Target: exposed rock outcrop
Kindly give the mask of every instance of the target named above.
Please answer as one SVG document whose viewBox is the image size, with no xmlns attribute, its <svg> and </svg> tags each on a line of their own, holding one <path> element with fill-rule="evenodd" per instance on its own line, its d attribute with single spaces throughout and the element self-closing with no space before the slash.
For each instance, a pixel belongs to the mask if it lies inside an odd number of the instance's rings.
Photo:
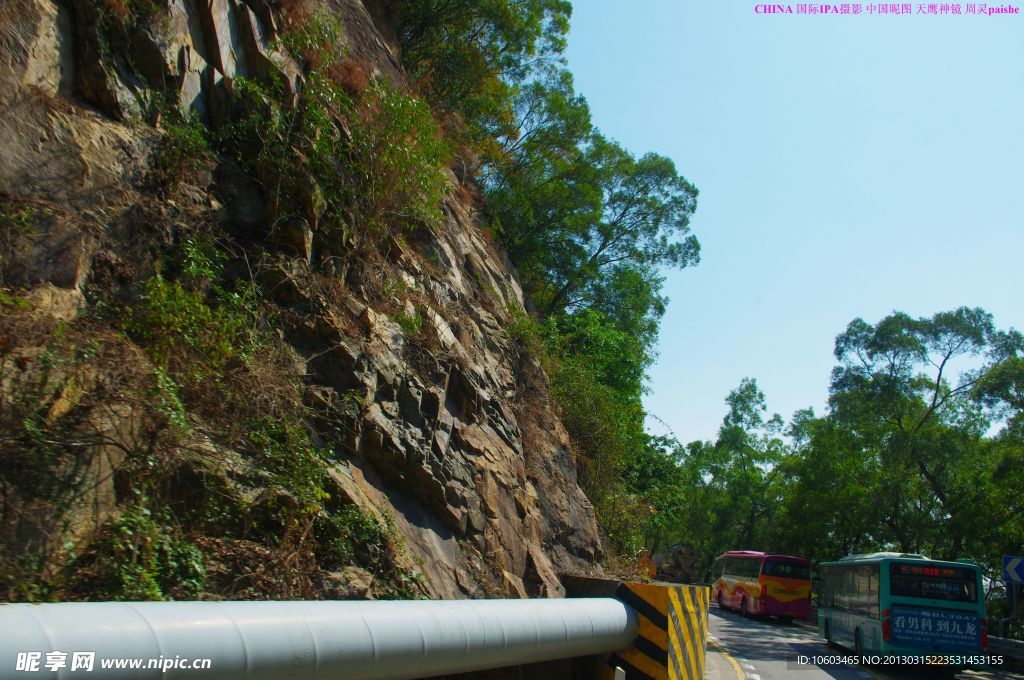
<svg viewBox="0 0 1024 680">
<path fill-rule="evenodd" d="M 216 125 L 225 118 L 234 81 L 243 76 L 277 82 L 294 96 L 303 88 L 303 66 L 277 46 L 280 18 L 265 0 L 167 0 L 131 27 L 104 28 L 93 0 L 27 0 L 0 7 L 0 149 L 0 196 L 32 217 L 24 230 L 10 214 L 5 223 L 2 286 L 23 292 L 37 318 L 70 323 L 99 299 L 130 297 L 158 268 L 153 252 L 174 239 L 175 225 L 226 224 L 271 248 L 275 264 L 259 271 L 260 285 L 280 318 L 279 336 L 293 354 L 315 442 L 334 451 L 331 483 L 352 502 L 397 527 L 434 597 L 561 596 L 558 571 L 592 571 L 601 551 L 593 508 L 579 487 L 569 439 L 545 395 L 540 367 L 513 341 L 505 327 L 525 303 L 511 263 L 481 234 L 472 204 L 455 198 L 445 199 L 442 225 L 385 243 L 380 262 L 354 273 L 321 247 L 315 186 L 303 200 L 307 217 L 271 229 L 260 183 L 226 160 L 187 179 L 169 198 L 147 186 L 160 136 L 159 111 L 149 104 L 159 97 Z M 59 539 L 81 546 L 118 505 L 115 483 L 120 444 L 144 428 L 145 411 L 136 410 L 118 389 L 103 392 L 105 421 L 91 429 L 105 433 L 86 457 L 95 470 L 78 482 L 93 489 L 88 512 L 77 512 Z M 401 82 L 398 54 L 359 0 L 331 0 L 327 5 L 340 19 L 351 54 L 369 73 Z M 34 380 L 31 367 L 43 341 L 13 336 L 0 338 L 0 399 L 10 400 Z M 103 377 L 84 375 L 62 393 L 44 395 L 53 419 L 99 413 L 94 397 Z M 313 578 L 322 597 L 373 597 L 374 576 L 354 566 Z M 220 463 L 193 473 L 195 484 L 231 483 L 230 463 Z M 192 442 L 193 458 L 208 461 L 231 453 Z M 324 286 L 341 268 L 348 274 L 338 286 Z M 36 516 L 34 530 L 45 528 L 44 518 Z"/>
</svg>

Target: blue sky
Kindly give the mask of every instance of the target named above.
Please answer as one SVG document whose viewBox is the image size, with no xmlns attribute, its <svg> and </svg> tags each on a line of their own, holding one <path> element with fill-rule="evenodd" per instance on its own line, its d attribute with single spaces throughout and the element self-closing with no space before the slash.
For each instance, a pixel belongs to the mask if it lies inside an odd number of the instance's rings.
<svg viewBox="0 0 1024 680">
<path fill-rule="evenodd" d="M 578 90 L 588 99 L 596 126 L 637 154 L 652 150 L 668 156 L 701 193 L 692 226 L 702 245 L 702 263 L 695 268 L 668 273 L 665 291 L 670 298 L 646 404 L 683 441 L 714 438 L 726 409 L 723 399 L 745 377 L 756 377 L 771 410 L 788 419 L 796 408 L 825 409 L 834 337 L 856 316 L 873 323 L 895 309 L 920 317 L 964 305 L 985 307 L 1000 328 L 1024 328 L 1024 77 L 1024 17 L 1018 16 L 760 16 L 752 3 L 727 0 L 576 1 L 567 56 Z M 664 433 L 662 425 L 649 421 L 651 432 Z"/>
</svg>

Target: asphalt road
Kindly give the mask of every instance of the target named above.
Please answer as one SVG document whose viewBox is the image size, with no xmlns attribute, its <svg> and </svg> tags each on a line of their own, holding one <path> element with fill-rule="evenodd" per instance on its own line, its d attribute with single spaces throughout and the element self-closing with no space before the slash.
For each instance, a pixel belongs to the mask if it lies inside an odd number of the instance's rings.
<svg viewBox="0 0 1024 680">
<path fill-rule="evenodd" d="M 802 680 L 915 680 L 940 677 L 968 680 L 1024 679 L 1024 675 L 995 671 L 965 671 L 954 676 L 950 674 L 943 675 L 935 669 L 862 667 L 842 662 L 843 651 L 830 649 L 810 625 L 790 624 L 769 620 L 748 619 L 734 612 L 720 610 L 713 604 L 709 614 L 709 631 L 711 638 L 708 645 L 707 680 L 773 680 L 787 678 Z M 818 656 L 820 663 L 800 663 L 800 656 L 811 658 Z"/>
</svg>

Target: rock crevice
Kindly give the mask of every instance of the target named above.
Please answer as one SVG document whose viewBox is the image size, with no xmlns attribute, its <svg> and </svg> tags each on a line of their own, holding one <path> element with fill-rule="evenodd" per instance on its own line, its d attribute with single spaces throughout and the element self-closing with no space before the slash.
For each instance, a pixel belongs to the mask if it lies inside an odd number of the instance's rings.
<svg viewBox="0 0 1024 680">
<path fill-rule="evenodd" d="M 389 285 L 346 285 L 341 293 L 327 294 L 309 282 L 329 278 L 335 263 L 318 255 L 315 195 L 307 200 L 310 216 L 298 236 L 274 232 L 266 223 L 266 200 L 253 180 L 225 161 L 212 173 L 216 182 L 193 178 L 180 190 L 186 198 L 148 208 L 166 222 L 217 219 L 237 230 L 267 234 L 268 247 L 279 249 L 279 266 L 263 269 L 258 283 L 278 308 L 279 333 L 295 356 L 316 441 L 333 450 L 332 482 L 354 503 L 394 524 L 426 577 L 427 592 L 439 597 L 560 596 L 559 571 L 591 572 L 602 551 L 593 508 L 579 486 L 569 437 L 542 390 L 524 386 L 520 367 L 532 364 L 506 330 L 514 310 L 523 314 L 524 295 L 509 260 L 482 235 L 473 207 L 455 198 L 445 198 L 441 225 L 418 233 L 413 245 L 395 240 L 376 274 Z M 94 0 L 28 0 L 1 11 L 0 142 L 6 157 L 0 165 L 0 194 L 19 204 L 40 204 L 33 230 L 9 234 L 1 284 L 42 298 L 37 311 L 73 320 L 101 291 L 136 290 L 159 266 L 136 236 L 167 240 L 140 209 L 160 134 L 152 98 L 161 97 L 215 125 L 224 118 L 233 83 L 242 76 L 278 81 L 294 97 L 302 88 L 302 65 L 275 46 L 279 28 L 271 4 L 256 0 L 168 0 L 131 27 L 105 28 Z M 396 52 L 360 0 L 334 0 L 323 4 L 340 17 L 349 51 L 375 74 L 401 81 Z M 369 596 L 374 578 L 354 567 L 318 576 L 324 596 Z M 96 524 L 111 514 L 117 495 L 105 486 L 93 516 Z M 18 362 L 3 362 L 0 376 L 9 390 L 19 385 Z M 126 411 L 121 423 L 113 407 L 106 429 L 136 428 L 137 415 Z M 216 187 L 231 186 L 229 200 Z"/>
</svg>

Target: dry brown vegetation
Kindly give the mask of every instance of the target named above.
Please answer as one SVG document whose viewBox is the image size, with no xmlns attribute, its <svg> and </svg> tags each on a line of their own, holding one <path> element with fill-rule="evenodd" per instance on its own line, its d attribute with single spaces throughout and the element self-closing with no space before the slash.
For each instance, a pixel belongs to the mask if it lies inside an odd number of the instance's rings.
<svg viewBox="0 0 1024 680">
<path fill-rule="evenodd" d="M 327 70 L 328 77 L 336 84 L 344 88 L 353 97 L 359 96 L 369 86 L 371 81 L 369 68 L 365 63 L 350 57 L 346 58 L 329 66 Z"/>
</svg>

